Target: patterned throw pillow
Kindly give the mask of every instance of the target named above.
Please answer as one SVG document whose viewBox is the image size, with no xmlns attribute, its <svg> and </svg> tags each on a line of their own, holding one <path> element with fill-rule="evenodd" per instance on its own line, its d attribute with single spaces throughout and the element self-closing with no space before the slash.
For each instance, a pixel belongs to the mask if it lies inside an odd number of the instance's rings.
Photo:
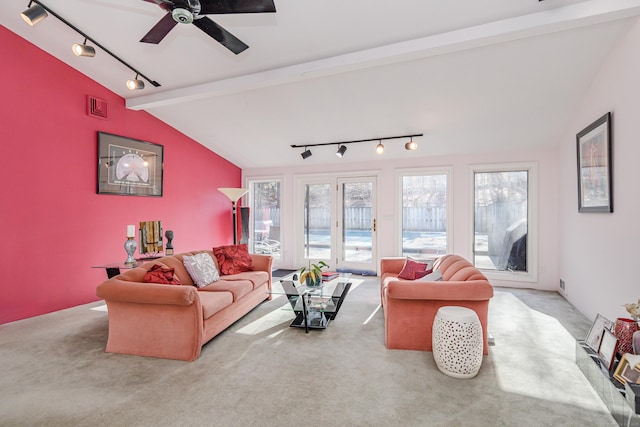
<svg viewBox="0 0 640 427">
<path fill-rule="evenodd" d="M 208 285 L 218 280 L 219 280 L 219 273 L 211 256 L 207 253 L 200 253 L 192 256 L 184 256 L 183 261 L 185 268 L 190 275 L 196 287 L 200 288 Z"/>
<path fill-rule="evenodd" d="M 178 277 L 174 276 L 174 268 L 166 268 L 159 264 L 154 264 L 149 271 L 145 273 L 144 280 L 145 283 L 167 284 L 174 285 L 180 285 L 181 283 Z"/>
<path fill-rule="evenodd" d="M 415 280 L 420 278 L 432 272 L 432 269 L 428 270 L 428 263 L 417 261 L 408 257 L 401 271 L 398 276 L 398 278 L 408 280 Z"/>
<path fill-rule="evenodd" d="M 252 259 L 249 253 L 247 244 L 223 246 L 213 248 L 213 252 L 216 257 L 220 270 L 223 275 L 230 275 L 248 271 L 253 271 Z"/>
</svg>

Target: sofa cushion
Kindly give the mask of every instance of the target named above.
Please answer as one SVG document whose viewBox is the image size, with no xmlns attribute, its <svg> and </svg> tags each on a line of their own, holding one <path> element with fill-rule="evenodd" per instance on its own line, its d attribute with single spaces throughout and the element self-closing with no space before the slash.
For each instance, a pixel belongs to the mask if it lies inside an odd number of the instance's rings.
<svg viewBox="0 0 640 427">
<path fill-rule="evenodd" d="M 410 258 L 407 258 L 403 267 L 398 276 L 399 279 L 412 280 L 418 279 L 430 273 L 433 270 L 428 270 L 428 263 L 417 261 Z"/>
<path fill-rule="evenodd" d="M 219 273 L 210 255 L 206 253 L 200 253 L 192 256 L 184 256 L 183 261 L 185 268 L 193 280 L 194 284 L 199 288 L 206 286 L 218 280 L 219 280 Z"/>
<path fill-rule="evenodd" d="M 250 271 L 248 272 L 243 272 L 238 274 L 221 276 L 222 280 L 232 281 L 241 280 L 247 280 L 251 281 L 253 285 L 253 290 L 264 284 L 268 282 L 269 276 L 266 271 Z"/>
<path fill-rule="evenodd" d="M 423 281 L 427 282 L 442 281 L 442 274 L 439 270 L 435 270 L 430 273 L 426 275 L 421 278 L 417 279 L 417 281 Z"/>
<path fill-rule="evenodd" d="M 225 308 L 233 303 L 233 295 L 229 292 L 197 292 L 201 303 L 203 314 L 203 319 L 207 319 L 216 313 Z"/>
<path fill-rule="evenodd" d="M 247 280 L 236 280 L 230 281 L 223 278 L 215 282 L 199 289 L 200 293 L 217 292 L 222 291 L 226 292 L 230 292 L 233 296 L 233 302 L 238 300 L 253 290 L 253 285 L 251 281 Z"/>
<path fill-rule="evenodd" d="M 144 282 L 147 283 L 168 284 L 173 285 L 180 285 L 181 283 L 179 279 L 174 275 L 174 268 L 166 268 L 159 264 L 154 264 L 149 271 L 145 274 L 144 278 Z"/>
<path fill-rule="evenodd" d="M 216 247 L 213 248 L 213 252 L 220 268 L 220 272 L 224 275 L 238 274 L 239 273 L 253 270 L 252 259 L 249 253 L 247 244 L 241 244 L 237 245 L 232 245 Z"/>
</svg>

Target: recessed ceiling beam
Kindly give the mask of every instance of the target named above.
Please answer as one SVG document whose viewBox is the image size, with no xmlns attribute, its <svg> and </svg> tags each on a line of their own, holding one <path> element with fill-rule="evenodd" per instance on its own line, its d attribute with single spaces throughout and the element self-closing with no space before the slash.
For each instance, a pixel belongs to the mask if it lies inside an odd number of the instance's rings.
<svg viewBox="0 0 640 427">
<path fill-rule="evenodd" d="M 424 58 L 536 36 L 574 29 L 633 17 L 640 15 L 640 0 L 591 0 L 562 7 L 449 32 L 323 59 L 252 74 L 235 77 L 213 82 L 127 99 L 126 104 L 128 108 L 136 110 L 146 109 L 247 91 L 385 65 Z"/>
</svg>

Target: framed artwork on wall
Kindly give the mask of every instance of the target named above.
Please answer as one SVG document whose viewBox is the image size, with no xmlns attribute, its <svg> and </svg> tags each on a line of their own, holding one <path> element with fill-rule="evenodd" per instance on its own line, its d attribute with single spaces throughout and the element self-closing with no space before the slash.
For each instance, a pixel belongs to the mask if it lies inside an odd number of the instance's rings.
<svg viewBox="0 0 640 427">
<path fill-rule="evenodd" d="M 161 197 L 163 193 L 163 146 L 147 142 L 102 132 L 98 132 L 98 194 L 105 194 Z"/>
<path fill-rule="evenodd" d="M 612 195 L 612 168 L 611 145 L 612 141 L 611 128 L 611 113 L 610 111 L 577 134 L 577 159 L 579 212 L 613 212 Z"/>
</svg>

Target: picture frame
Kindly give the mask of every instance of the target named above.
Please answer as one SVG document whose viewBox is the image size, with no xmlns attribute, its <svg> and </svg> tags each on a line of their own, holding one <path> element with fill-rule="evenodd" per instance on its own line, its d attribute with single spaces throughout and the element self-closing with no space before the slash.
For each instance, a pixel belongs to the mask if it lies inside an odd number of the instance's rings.
<svg viewBox="0 0 640 427">
<path fill-rule="evenodd" d="M 604 329 L 604 331 L 598 352 L 598 356 L 603 363 L 607 370 L 611 371 L 615 359 L 616 351 L 616 347 L 618 339 L 615 336 L 610 330 Z"/>
<path fill-rule="evenodd" d="M 637 384 L 640 383 L 640 370 L 637 365 L 640 364 L 640 355 L 634 355 L 626 353 L 621 357 L 620 361 L 617 366 L 613 376 L 620 382 L 624 384 L 628 382 Z"/>
<path fill-rule="evenodd" d="M 611 331 L 615 323 L 598 313 L 585 339 L 585 343 L 593 350 L 597 353 L 601 343 L 601 342 L 604 331 L 606 329 Z"/>
<path fill-rule="evenodd" d="M 613 212 L 612 181 L 612 163 L 611 148 L 612 144 L 611 125 L 611 112 L 607 113 L 595 121 L 576 135 L 577 153 L 578 197 L 578 212 L 602 212 L 609 213 Z"/>
<path fill-rule="evenodd" d="M 162 145 L 98 131 L 98 161 L 97 194 L 163 197 L 163 173 L 164 149 Z"/>
</svg>

